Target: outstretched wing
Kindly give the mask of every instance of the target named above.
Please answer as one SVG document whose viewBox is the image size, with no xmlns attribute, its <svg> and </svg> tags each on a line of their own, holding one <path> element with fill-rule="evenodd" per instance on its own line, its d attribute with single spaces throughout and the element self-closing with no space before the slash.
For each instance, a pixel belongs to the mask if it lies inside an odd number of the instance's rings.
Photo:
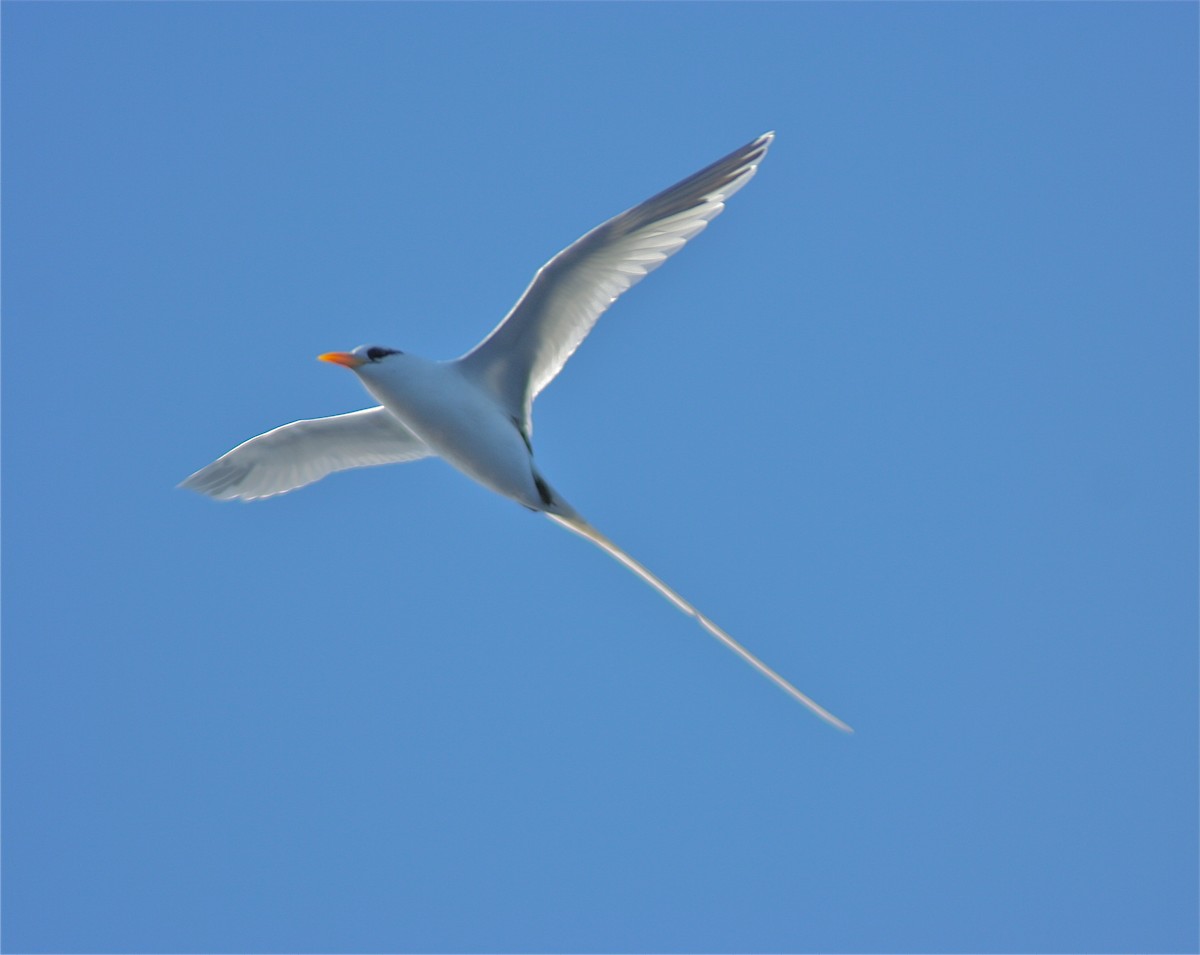
<svg viewBox="0 0 1200 955">
<path fill-rule="evenodd" d="M 314 482 L 335 471 L 358 467 L 416 460 L 433 454 L 419 439 L 382 406 L 332 417 L 296 421 L 250 439 L 184 480 L 179 486 L 223 500 L 237 499 L 252 500 L 286 492 Z"/>
<path fill-rule="evenodd" d="M 533 398 L 555 377 L 601 315 L 617 297 L 674 254 L 723 210 L 725 201 L 753 177 L 775 134 L 768 133 L 657 195 L 595 228 L 546 263 L 504 320 L 476 348 L 458 360 L 464 371 L 486 386 L 529 431 L 529 414 Z"/>
</svg>

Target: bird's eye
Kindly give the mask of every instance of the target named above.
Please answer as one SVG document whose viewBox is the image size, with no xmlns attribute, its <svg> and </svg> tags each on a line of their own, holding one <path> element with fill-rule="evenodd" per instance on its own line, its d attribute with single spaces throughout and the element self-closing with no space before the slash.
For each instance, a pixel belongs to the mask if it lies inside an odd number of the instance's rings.
<svg viewBox="0 0 1200 955">
<path fill-rule="evenodd" d="M 366 353 L 368 359 L 372 361 L 377 361 L 389 355 L 398 353 L 396 350 L 375 346 L 368 349 Z"/>
</svg>

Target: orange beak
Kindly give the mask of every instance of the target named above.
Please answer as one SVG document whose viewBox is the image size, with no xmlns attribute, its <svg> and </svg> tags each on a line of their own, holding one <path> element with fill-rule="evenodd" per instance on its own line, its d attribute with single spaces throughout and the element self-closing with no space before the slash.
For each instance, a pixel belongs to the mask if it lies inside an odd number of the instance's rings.
<svg viewBox="0 0 1200 955">
<path fill-rule="evenodd" d="M 357 367 L 364 363 L 364 359 L 350 353 L 344 352 L 330 352 L 318 356 L 318 360 L 343 365 L 352 369 Z"/>
</svg>

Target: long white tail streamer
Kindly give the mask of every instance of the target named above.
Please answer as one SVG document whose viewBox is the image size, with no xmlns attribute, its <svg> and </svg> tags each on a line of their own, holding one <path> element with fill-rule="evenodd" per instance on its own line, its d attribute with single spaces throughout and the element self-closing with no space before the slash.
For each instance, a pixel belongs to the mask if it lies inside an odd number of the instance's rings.
<svg viewBox="0 0 1200 955">
<path fill-rule="evenodd" d="M 714 637 L 803 705 L 833 726 L 848 733 L 853 733 L 852 728 L 799 690 L 748 650 L 639 562 L 626 553 L 575 513 L 559 514 L 543 511 L 550 519 L 594 544 L 645 581 L 680 610 L 696 619 Z"/>
</svg>

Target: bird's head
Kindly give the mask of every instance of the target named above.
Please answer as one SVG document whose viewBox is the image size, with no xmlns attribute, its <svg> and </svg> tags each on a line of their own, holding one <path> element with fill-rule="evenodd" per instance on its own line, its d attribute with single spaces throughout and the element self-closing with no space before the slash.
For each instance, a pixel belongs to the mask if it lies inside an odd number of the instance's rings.
<svg viewBox="0 0 1200 955">
<path fill-rule="evenodd" d="M 391 356 L 404 354 L 398 350 L 376 345 L 362 345 L 349 352 L 330 352 L 318 356 L 319 360 L 342 365 L 357 371 L 361 366 L 384 362 Z"/>
</svg>

